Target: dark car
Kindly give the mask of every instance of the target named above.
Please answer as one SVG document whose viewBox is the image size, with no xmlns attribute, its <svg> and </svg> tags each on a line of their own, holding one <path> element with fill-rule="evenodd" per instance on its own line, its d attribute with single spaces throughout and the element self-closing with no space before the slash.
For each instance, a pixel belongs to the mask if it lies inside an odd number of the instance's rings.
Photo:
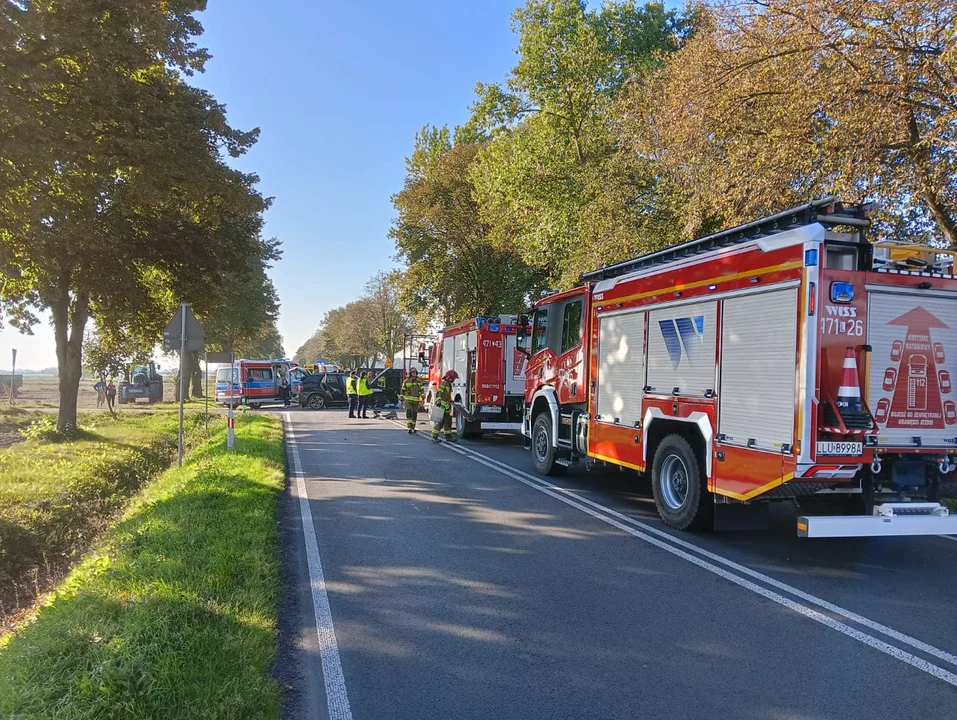
<svg viewBox="0 0 957 720">
<path fill-rule="evenodd" d="M 343 372 L 333 372 L 321 373 L 306 375 L 302 380 L 302 385 L 298 397 L 298 402 L 301 407 L 308 407 L 314 409 L 321 409 L 325 407 L 345 406 L 347 402 L 345 391 L 345 379 L 347 374 Z"/>
</svg>

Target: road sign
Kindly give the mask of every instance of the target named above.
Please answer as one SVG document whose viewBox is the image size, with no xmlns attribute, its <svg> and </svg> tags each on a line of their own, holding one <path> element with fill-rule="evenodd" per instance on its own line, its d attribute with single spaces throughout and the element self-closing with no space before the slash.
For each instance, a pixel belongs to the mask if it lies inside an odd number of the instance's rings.
<svg viewBox="0 0 957 720">
<path fill-rule="evenodd" d="M 163 332 L 163 349 L 167 352 L 179 351 L 182 346 L 183 327 L 186 335 L 185 351 L 202 351 L 205 346 L 205 334 L 193 312 L 186 303 L 182 303 L 174 316 Z M 183 320 L 183 313 L 185 313 L 185 326 Z"/>
<path fill-rule="evenodd" d="M 392 368 L 394 363 L 393 363 L 392 359 L 387 359 L 385 362 L 385 366 L 388 370 Z"/>
<path fill-rule="evenodd" d="M 229 352 L 207 352 L 206 357 L 207 363 L 214 364 L 227 364 L 233 362 L 233 353 Z"/>
</svg>

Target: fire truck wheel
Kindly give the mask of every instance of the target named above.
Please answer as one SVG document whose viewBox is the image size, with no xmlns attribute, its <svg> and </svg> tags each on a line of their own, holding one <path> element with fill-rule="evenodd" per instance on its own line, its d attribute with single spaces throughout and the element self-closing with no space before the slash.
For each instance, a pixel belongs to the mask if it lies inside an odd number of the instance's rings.
<svg viewBox="0 0 957 720">
<path fill-rule="evenodd" d="M 478 439 L 482 437 L 481 423 L 477 422 L 468 422 L 461 413 L 456 413 L 456 432 L 459 439 Z"/>
<path fill-rule="evenodd" d="M 652 474 L 652 486 L 654 498 L 659 514 L 666 524 L 681 530 L 701 528 L 705 523 L 711 506 L 698 459 L 689 441 L 681 435 L 673 434 L 665 437 L 660 443 L 654 456 Z"/>
<path fill-rule="evenodd" d="M 538 473 L 545 475 L 557 475 L 564 471 L 565 467 L 557 463 L 557 448 L 553 445 L 551 435 L 552 430 L 551 417 L 548 412 L 542 412 L 537 417 L 534 423 L 532 435 L 532 446 L 533 462 Z"/>
</svg>

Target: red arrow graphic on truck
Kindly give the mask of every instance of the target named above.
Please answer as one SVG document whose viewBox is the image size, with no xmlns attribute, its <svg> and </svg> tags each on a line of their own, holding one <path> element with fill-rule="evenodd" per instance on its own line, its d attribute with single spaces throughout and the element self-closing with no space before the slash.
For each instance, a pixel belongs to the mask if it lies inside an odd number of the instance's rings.
<svg viewBox="0 0 957 720">
<path fill-rule="evenodd" d="M 886 427 L 904 429 L 942 429 L 945 425 L 940 388 L 932 338 L 932 329 L 949 329 L 948 325 L 920 305 L 889 322 L 888 324 L 907 327 L 897 369 L 888 366 L 884 378 L 884 388 L 894 392 Z"/>
</svg>

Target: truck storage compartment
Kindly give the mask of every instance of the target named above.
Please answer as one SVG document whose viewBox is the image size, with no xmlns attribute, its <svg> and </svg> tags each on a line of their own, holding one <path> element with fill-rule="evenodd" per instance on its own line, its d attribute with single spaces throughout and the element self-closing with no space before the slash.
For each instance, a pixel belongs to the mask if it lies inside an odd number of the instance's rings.
<svg viewBox="0 0 957 720">
<path fill-rule="evenodd" d="M 617 423 L 632 426 L 641 419 L 643 388 L 645 384 L 644 373 L 644 333 L 646 312 L 641 311 L 628 311 L 618 314 L 602 316 L 599 320 L 599 340 L 598 351 L 599 373 L 597 405 L 597 420 L 601 422 Z"/>
<path fill-rule="evenodd" d="M 718 432 L 723 441 L 780 452 L 783 446 L 793 447 L 796 387 L 795 362 L 797 351 L 797 286 L 730 298 L 723 302 Z"/>
</svg>

